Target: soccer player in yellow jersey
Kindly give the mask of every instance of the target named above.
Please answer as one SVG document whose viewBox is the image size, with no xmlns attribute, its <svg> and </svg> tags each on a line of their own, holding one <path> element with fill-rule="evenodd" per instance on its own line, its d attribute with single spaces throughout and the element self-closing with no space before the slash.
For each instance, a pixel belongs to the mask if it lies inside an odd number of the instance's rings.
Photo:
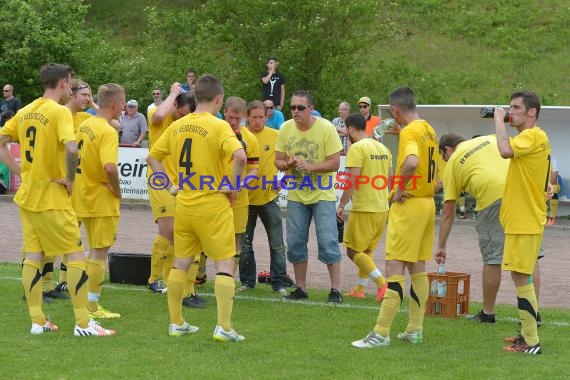
<svg viewBox="0 0 570 380">
<path fill-rule="evenodd" d="M 468 141 L 453 132 L 440 137 L 439 149 L 443 158 L 447 163 L 444 178 L 444 202 L 443 211 L 440 223 L 438 247 L 434 256 L 437 262 L 445 262 L 447 255 L 446 245 L 456 214 L 456 203 L 461 193 L 465 191 L 471 194 L 475 199 L 478 216 L 475 228 L 477 232 L 483 261 L 482 279 L 483 297 L 483 309 L 471 319 L 484 323 L 495 323 L 495 302 L 501 280 L 501 264 L 503 256 L 504 232 L 499 220 L 499 215 L 505 182 L 510 161 L 502 158 L 498 150 L 495 136 L 481 136 Z"/>
<path fill-rule="evenodd" d="M 174 249 L 173 245 L 174 239 L 173 231 L 176 199 L 169 193 L 168 189 L 156 189 L 147 184 L 151 207 L 155 223 L 158 223 L 158 233 L 155 237 L 151 252 L 151 271 L 147 286 L 152 291 L 158 293 L 166 293 L 167 288 L 164 282 L 167 278 L 174 259 Z M 181 86 L 178 82 L 171 86 L 169 96 L 158 106 L 149 111 L 149 148 L 152 148 L 171 123 L 195 110 L 194 96 L 190 93 L 181 93 Z M 177 184 L 176 163 L 174 157 L 170 157 L 164 160 L 165 174 Z M 153 172 L 150 166 L 147 170 L 147 177 L 150 177 Z"/>
<path fill-rule="evenodd" d="M 85 82 L 78 79 L 72 79 L 71 84 L 71 95 L 68 99 L 66 106 L 72 112 L 74 130 L 74 134 L 77 134 L 80 125 L 86 120 L 92 116 L 91 114 L 83 111 L 89 106 L 98 111 L 98 107 L 93 101 L 90 86 Z M 53 286 L 51 279 L 53 271 L 53 257 L 45 256 L 42 270 L 44 295 L 51 298 L 69 298 L 66 294 L 67 288 L 67 268 L 65 264 L 65 256 L 63 256 L 60 266 L 59 279 L 57 286 Z"/>
<path fill-rule="evenodd" d="M 259 163 L 259 145 L 257 140 L 251 132 L 245 126 L 241 126 L 241 122 L 245 117 L 247 106 L 244 99 L 237 97 L 230 97 L 225 101 L 224 113 L 224 117 L 242 144 L 246 153 L 247 159 L 247 164 L 241 178 L 241 188 L 238 193 L 237 198 L 232 205 L 233 212 L 236 252 L 236 256 L 235 260 L 238 267 L 240 262 L 241 239 L 242 235 L 246 230 L 248 219 L 248 190 L 245 182 L 248 178 L 257 176 Z M 224 161 L 224 174 L 230 177 L 232 170 L 232 163 L 229 161 Z M 243 284 L 237 291 L 245 291 L 252 288 L 247 284 Z M 253 178 L 248 181 L 253 183 Z"/>
<path fill-rule="evenodd" d="M 85 259 L 77 219 L 72 207 L 70 196 L 72 192 L 77 166 L 77 148 L 73 131 L 73 120 L 69 109 L 57 103 L 67 99 L 70 94 L 70 85 L 72 73 L 71 67 L 59 64 L 45 64 L 40 71 L 40 77 L 44 90 L 43 96 L 20 110 L 0 131 L 0 158 L 14 173 L 21 174 L 22 183 L 13 200 L 19 207 L 23 233 L 23 249 L 25 256 L 22 267 L 22 280 L 29 311 L 32 321 L 31 334 L 38 334 L 56 330 L 57 326 L 46 319 L 42 309 L 41 263 L 44 256 L 67 255 L 68 286 L 76 321 L 74 331 L 75 336 L 104 336 L 113 335 L 115 331 L 102 328 L 96 321 L 90 320 L 87 308 L 87 275 L 85 271 Z M 12 157 L 6 145 L 10 141 L 19 142 L 21 146 L 21 170 Z"/>
<path fill-rule="evenodd" d="M 511 272 L 511 276 L 516 287 L 519 313 L 522 325 L 521 334 L 505 340 L 512 345 L 505 347 L 506 351 L 533 354 L 543 353 L 537 331 L 537 320 L 538 308 L 532 274 L 534 270 L 541 245 L 546 216 L 546 205 L 547 193 L 553 191 L 548 181 L 551 170 L 550 144 L 546 133 L 536 124 L 540 111 L 540 99 L 534 92 L 520 91 L 511 95 L 509 115 L 510 125 L 518 130 L 518 135 L 509 139 L 504 122 L 506 111 L 500 107 L 495 108 L 494 116 L 498 148 L 502 157 L 510 160 L 500 213 L 500 220 L 505 232 L 505 242 L 502 269 Z"/>
<path fill-rule="evenodd" d="M 230 203 L 237 195 L 238 180 L 246 164 L 246 157 L 243 147 L 227 123 L 215 116 L 223 104 L 223 88 L 221 82 L 214 76 L 205 74 L 197 81 L 194 93 L 197 103 L 196 112 L 189 114 L 174 122 L 154 145 L 149 154 L 147 161 L 155 172 L 165 172 L 163 161 L 168 155 L 173 155 L 177 164 L 178 186 L 174 224 L 174 237 L 175 259 L 168 280 L 168 306 L 170 318 L 169 334 L 173 336 L 183 335 L 197 332 L 198 328 L 184 321 L 182 314 L 182 302 L 187 277 L 186 273 L 195 256 L 202 252 L 215 261 L 216 274 L 215 283 L 215 291 L 218 313 L 218 321 L 212 338 L 217 341 L 242 341 L 244 337 L 236 333 L 231 324 L 235 283 L 233 278 L 235 249 L 233 221 L 233 215 Z M 223 176 L 223 160 L 232 160 L 234 164 L 232 174 L 229 179 Z"/>
<path fill-rule="evenodd" d="M 89 247 L 89 254 L 87 270 L 88 280 L 88 309 L 92 318 L 120 318 L 120 314 L 112 312 L 102 307 L 99 303 L 106 267 L 107 257 L 109 249 L 115 242 L 120 213 L 119 209 L 121 196 L 117 166 L 118 160 L 118 135 L 115 129 L 109 125 L 109 121 L 117 117 L 125 104 L 125 93 L 123 88 L 116 84 L 110 83 L 100 86 L 97 93 L 99 104 L 97 114 L 82 123 L 76 135 L 79 156 L 76 179 L 72 200 L 73 206 L 79 220 L 85 226 Z"/>
<path fill-rule="evenodd" d="M 248 218 L 247 222 L 246 233 L 241 242 L 241 256 L 239 264 L 240 281 L 243 287 L 254 288 L 256 281 L 256 263 L 252 244 L 258 217 L 261 219 L 267 235 L 269 246 L 271 283 L 272 289 L 283 296 L 287 295 L 285 244 L 284 246 L 281 212 L 277 199 L 280 188 L 277 179 L 277 169 L 274 164 L 275 154 L 275 147 L 278 131 L 264 125 L 267 113 L 264 102 L 257 100 L 249 103 L 247 107 L 247 122 L 248 128 L 256 138 L 260 149 L 258 175 L 258 180 L 252 183 L 248 190 L 249 200 Z"/>
<path fill-rule="evenodd" d="M 409 318 L 406 330 L 398 335 L 399 339 L 415 344 L 422 342 L 423 319 L 429 291 L 429 285 L 424 262 L 432 257 L 432 248 L 435 228 L 434 180 L 436 168 L 437 144 L 435 132 L 428 122 L 419 118 L 413 91 L 407 87 L 400 87 L 390 94 L 391 113 L 398 124 L 402 126 L 398 149 L 396 176 L 404 176 L 405 184 L 395 183 L 389 215 L 386 244 L 386 272 L 388 287 L 374 330 L 361 340 L 352 343 L 353 347 L 368 348 L 386 346 L 390 344 L 390 328 L 402 302 L 405 283 L 405 268 L 410 274 L 411 282 L 410 293 Z"/>
<path fill-rule="evenodd" d="M 359 270 L 357 285 L 347 295 L 352 297 L 365 298 L 365 288 L 369 278 L 373 280 L 377 286 L 377 301 L 382 301 L 386 290 L 386 280 L 374 262 L 374 253 L 385 227 L 388 216 L 389 203 L 388 201 L 392 156 L 388 148 L 368 136 L 366 129 L 366 119 L 360 114 L 351 114 L 345 119 L 345 123 L 351 144 L 346 157 L 346 166 L 351 186 L 343 191 L 337 210 L 337 219 L 342 220 L 346 219 L 344 209 L 348 202 L 352 200 L 352 205 L 344 237 L 344 241 L 347 251 L 347 255 L 355 264 Z"/>
</svg>

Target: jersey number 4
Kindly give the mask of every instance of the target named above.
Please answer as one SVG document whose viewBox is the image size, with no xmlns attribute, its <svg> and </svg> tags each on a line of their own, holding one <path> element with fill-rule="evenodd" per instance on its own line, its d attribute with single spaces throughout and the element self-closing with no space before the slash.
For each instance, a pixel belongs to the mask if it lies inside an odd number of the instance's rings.
<svg viewBox="0 0 570 380">
<path fill-rule="evenodd" d="M 192 141 L 193 140 L 188 138 L 186 139 L 185 139 L 182 147 L 179 159 L 179 167 L 185 169 L 185 173 L 186 175 L 190 175 L 192 166 L 191 155 Z"/>
</svg>

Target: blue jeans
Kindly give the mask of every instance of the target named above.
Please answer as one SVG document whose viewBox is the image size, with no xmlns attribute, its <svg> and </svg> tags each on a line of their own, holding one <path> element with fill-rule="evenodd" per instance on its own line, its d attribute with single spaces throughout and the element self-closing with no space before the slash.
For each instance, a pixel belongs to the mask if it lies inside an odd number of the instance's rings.
<svg viewBox="0 0 570 380">
<path fill-rule="evenodd" d="M 283 231 L 281 217 L 281 211 L 276 199 L 264 205 L 256 206 L 249 205 L 248 221 L 245 234 L 241 238 L 241 250 L 239 268 L 241 285 L 247 285 L 254 288 L 256 281 L 256 262 L 252 245 L 258 215 L 261 220 L 266 231 L 268 239 L 270 252 L 270 270 L 272 281 L 272 288 L 276 290 L 287 287 L 285 280 L 286 270 L 285 248 L 283 238 Z"/>
<path fill-rule="evenodd" d="M 336 218 L 336 202 L 332 201 L 319 201 L 313 204 L 305 205 L 299 202 L 288 200 L 287 207 L 287 257 L 290 262 L 294 264 L 304 263 L 308 261 L 308 250 L 307 246 L 309 235 L 309 229 L 313 216 L 315 221 L 316 233 L 318 245 L 318 260 L 328 265 L 340 262 L 342 258 L 338 242 L 338 232 Z"/>
</svg>

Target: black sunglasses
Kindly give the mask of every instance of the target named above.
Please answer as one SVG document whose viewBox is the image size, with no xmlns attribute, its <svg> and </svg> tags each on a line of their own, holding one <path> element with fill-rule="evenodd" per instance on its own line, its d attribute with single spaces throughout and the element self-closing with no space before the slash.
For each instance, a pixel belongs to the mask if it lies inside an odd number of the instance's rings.
<svg viewBox="0 0 570 380">
<path fill-rule="evenodd" d="M 159 96 L 162 94 L 160 93 L 153 93 L 153 96 Z"/>
<path fill-rule="evenodd" d="M 361 109 L 363 108 L 367 108 L 370 106 L 368 105 L 359 105 L 359 109 L 360 107 Z"/>
<path fill-rule="evenodd" d="M 274 107 L 272 106 L 266 106 L 265 109 L 274 109 Z"/>
<path fill-rule="evenodd" d="M 297 110 L 299 111 L 303 111 L 308 108 L 307 107 L 302 105 L 291 105 L 290 108 L 291 111 Z"/>
</svg>

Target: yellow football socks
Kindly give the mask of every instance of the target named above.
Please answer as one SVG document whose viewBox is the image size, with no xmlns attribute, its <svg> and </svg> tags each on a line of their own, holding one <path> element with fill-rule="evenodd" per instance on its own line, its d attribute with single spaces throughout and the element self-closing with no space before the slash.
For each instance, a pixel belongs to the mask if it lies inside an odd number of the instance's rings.
<svg viewBox="0 0 570 380">
<path fill-rule="evenodd" d="M 54 285 L 52 280 L 53 276 L 54 266 L 54 257 L 43 256 L 45 257 L 42 261 L 42 283 L 43 291 L 48 292 L 54 289 Z"/>
<path fill-rule="evenodd" d="M 169 242 L 166 252 L 166 256 L 163 262 L 162 273 L 162 277 L 164 281 L 167 281 L 171 269 L 173 265 L 174 259 L 174 245 Z"/>
<path fill-rule="evenodd" d="M 200 261 L 199 260 L 199 255 L 195 255 L 193 260 L 187 272 L 187 280 L 184 293 L 184 296 L 189 296 L 187 295 L 195 294 L 195 283 L 196 277 L 198 273 Z"/>
<path fill-rule="evenodd" d="M 232 328 L 231 323 L 231 319 L 233 308 L 233 300 L 235 293 L 235 282 L 233 277 L 228 275 L 217 274 L 215 278 L 215 293 L 217 305 L 218 324 L 226 331 L 230 331 Z"/>
<path fill-rule="evenodd" d="M 42 276 L 40 270 L 42 262 L 25 259 L 22 266 L 22 282 L 30 316 L 33 323 L 44 325 L 47 321 L 42 309 Z"/>
<path fill-rule="evenodd" d="M 400 308 L 403 295 L 403 290 L 405 286 L 405 277 L 402 275 L 397 275 L 388 277 L 388 288 L 381 306 L 374 331 L 383 337 L 389 337 L 391 326 L 396 315 Z"/>
<path fill-rule="evenodd" d="M 177 268 L 172 268 L 169 275 L 167 283 L 168 290 L 167 294 L 168 302 L 168 306 L 170 318 L 170 322 L 180 326 L 185 322 L 182 313 L 182 300 L 184 296 L 184 291 L 187 280 L 187 273 Z"/>
<path fill-rule="evenodd" d="M 536 295 L 533 283 L 527 285 L 521 286 L 516 288 L 518 303 L 519 314 L 522 326 L 522 334 L 526 342 L 529 346 L 533 346 L 540 342 L 537 331 L 536 317 L 538 310 Z"/>
<path fill-rule="evenodd" d="M 359 269 L 359 278 L 361 278 L 360 273 L 366 273 L 366 276 L 372 279 L 376 283 L 377 287 L 381 288 L 386 284 L 386 280 L 376 266 L 371 256 L 363 252 L 359 252 L 354 256 L 353 260 Z"/>
<path fill-rule="evenodd" d="M 89 259 L 87 268 L 88 282 L 88 309 L 91 313 L 97 311 L 98 307 L 98 303 L 101 291 L 103 284 L 105 274 L 106 262 L 102 260 Z"/>
<path fill-rule="evenodd" d="M 151 272 L 149 280 L 149 284 L 162 278 L 163 272 L 163 266 L 165 258 L 167 255 L 168 246 L 170 245 L 170 241 L 164 237 L 157 234 L 153 242 L 151 253 Z"/>
<path fill-rule="evenodd" d="M 429 294 L 429 282 L 426 272 L 421 272 L 419 273 L 411 274 L 410 302 L 409 305 L 409 320 L 406 330 L 409 334 L 415 331 L 422 331 L 426 305 Z"/>
<path fill-rule="evenodd" d="M 85 269 L 87 264 L 83 261 L 70 261 L 67 263 L 68 273 L 67 277 L 68 279 L 68 290 L 74 310 L 77 325 L 82 328 L 87 328 L 90 319 L 87 307 L 88 278 Z"/>
</svg>

